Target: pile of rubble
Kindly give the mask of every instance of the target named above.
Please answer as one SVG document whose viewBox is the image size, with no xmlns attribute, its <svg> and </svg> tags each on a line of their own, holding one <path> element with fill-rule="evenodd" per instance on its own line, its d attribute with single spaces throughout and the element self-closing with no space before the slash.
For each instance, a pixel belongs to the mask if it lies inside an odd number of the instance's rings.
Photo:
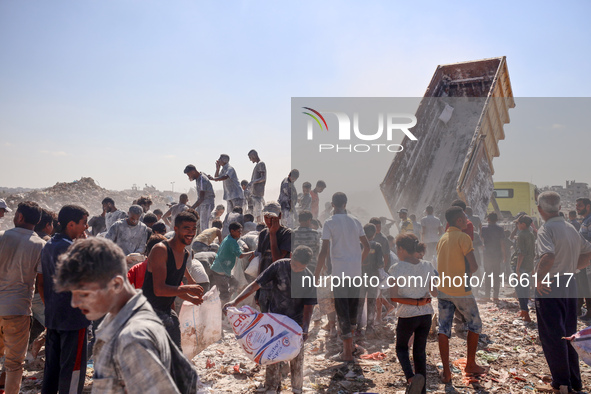
<svg viewBox="0 0 591 394">
<path fill-rule="evenodd" d="M 22 201 L 35 201 L 42 207 L 57 213 L 63 205 L 70 204 L 80 205 L 89 211 L 91 216 L 100 214 L 102 210 L 101 202 L 106 196 L 114 199 L 119 209 L 126 210 L 133 202 L 141 196 L 150 196 L 153 202 L 151 209 L 160 208 L 165 212 L 169 203 L 177 200 L 180 193 L 162 192 L 152 187 L 143 191 L 139 190 L 135 191 L 131 190 L 118 191 L 108 190 L 101 187 L 91 177 L 84 177 L 79 180 L 67 183 L 59 182 L 49 188 L 33 190 L 25 193 L 18 193 L 0 197 L 4 199 L 13 212 L 6 215 L 4 219 L 0 224 L 0 230 L 12 227 L 12 218 L 18 205 Z"/>
</svg>

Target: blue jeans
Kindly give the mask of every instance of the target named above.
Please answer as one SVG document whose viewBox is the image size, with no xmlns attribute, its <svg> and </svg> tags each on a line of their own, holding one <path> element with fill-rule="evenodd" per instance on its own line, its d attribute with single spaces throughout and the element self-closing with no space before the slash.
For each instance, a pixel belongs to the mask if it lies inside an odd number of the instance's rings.
<svg viewBox="0 0 591 394">
<path fill-rule="evenodd" d="M 440 292 L 438 298 L 439 326 L 438 333 L 451 337 L 452 326 L 454 315 L 456 310 L 465 318 L 468 330 L 475 333 L 480 334 L 482 327 L 482 323 L 477 305 L 473 295 L 459 297 L 450 296 Z"/>
</svg>

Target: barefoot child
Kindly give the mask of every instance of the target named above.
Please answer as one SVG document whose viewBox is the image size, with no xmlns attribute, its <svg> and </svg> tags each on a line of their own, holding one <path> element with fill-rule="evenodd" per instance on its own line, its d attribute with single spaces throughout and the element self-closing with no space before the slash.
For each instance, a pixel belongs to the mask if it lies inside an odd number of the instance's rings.
<svg viewBox="0 0 591 394">
<path fill-rule="evenodd" d="M 426 350 L 427 338 L 430 330 L 433 311 L 431 304 L 431 295 L 436 296 L 436 290 L 430 291 L 431 278 L 437 275 L 430 262 L 419 260 L 415 255 L 424 246 L 413 233 L 405 233 L 397 236 L 396 241 L 397 254 L 400 261 L 394 264 L 390 272 L 396 280 L 391 289 L 392 301 L 400 303 L 395 313 L 398 318 L 396 330 L 396 353 L 409 384 L 407 392 L 413 394 L 426 393 L 425 379 L 426 375 Z M 409 356 L 409 340 L 414 335 L 413 349 L 414 373 Z"/>
</svg>

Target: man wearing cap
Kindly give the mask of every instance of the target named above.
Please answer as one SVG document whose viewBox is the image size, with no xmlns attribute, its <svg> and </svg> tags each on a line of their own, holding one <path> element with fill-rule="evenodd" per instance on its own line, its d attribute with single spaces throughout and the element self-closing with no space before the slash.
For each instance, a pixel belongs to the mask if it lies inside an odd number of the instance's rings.
<svg viewBox="0 0 591 394">
<path fill-rule="evenodd" d="M 132 205 L 129 210 L 127 219 L 121 219 L 112 225 L 105 236 L 105 238 L 109 239 L 116 243 L 123 251 L 126 256 L 132 253 L 144 253 L 147 240 L 152 231 L 139 219 L 143 213 L 142 207 L 138 205 Z"/>
<path fill-rule="evenodd" d="M 224 193 L 223 198 L 227 203 L 227 214 L 233 212 L 235 207 L 242 207 L 244 204 L 244 194 L 235 170 L 229 163 L 230 157 L 226 154 L 221 154 L 219 158 L 216 162 L 216 171 L 214 177 L 209 176 L 209 179 L 215 181 L 223 181 L 223 185 Z"/>
<path fill-rule="evenodd" d="M 209 228 L 210 219 L 215 203 L 215 194 L 211 183 L 209 179 L 197 170 L 195 166 L 190 164 L 185 167 L 184 172 L 188 177 L 190 181 L 195 180 L 198 199 L 191 207 L 191 208 L 196 210 L 199 215 L 199 219 L 200 231 L 203 231 Z"/>
<path fill-rule="evenodd" d="M 9 208 L 6 203 L 3 199 L 0 199 L 0 218 L 4 217 L 5 213 L 8 212 L 12 212 L 12 209 Z"/>
<path fill-rule="evenodd" d="M 414 233 L 414 230 L 412 222 L 408 218 L 408 209 L 406 208 L 401 208 L 398 212 L 400 220 L 400 222 L 398 226 L 400 235 L 401 234 L 410 233 Z"/>
<path fill-rule="evenodd" d="M 273 201 L 266 204 L 263 209 L 263 216 L 266 227 L 260 232 L 256 254 L 260 256 L 259 274 L 263 272 L 274 262 L 283 258 L 287 258 L 291 252 L 291 244 L 292 230 L 286 227 L 280 223 L 281 217 L 281 206 L 276 202 Z M 269 312 L 270 298 L 272 294 L 272 284 L 263 284 L 257 292 L 255 298 L 262 312 Z"/>
</svg>

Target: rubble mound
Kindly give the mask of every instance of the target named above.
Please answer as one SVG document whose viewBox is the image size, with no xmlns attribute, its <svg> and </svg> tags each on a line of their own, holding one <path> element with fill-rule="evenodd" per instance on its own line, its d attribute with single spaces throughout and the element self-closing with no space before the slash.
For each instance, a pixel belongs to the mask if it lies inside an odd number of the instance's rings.
<svg viewBox="0 0 591 394">
<path fill-rule="evenodd" d="M 89 212 L 90 216 L 99 215 L 102 211 L 101 201 L 106 197 L 114 198 L 117 208 L 126 211 L 133 202 L 141 196 L 150 196 L 153 202 L 151 209 L 161 208 L 164 212 L 168 209 L 167 204 L 173 201 L 177 201 L 180 193 L 164 192 L 158 190 L 152 186 L 147 186 L 142 190 L 133 190 L 115 191 L 102 188 L 92 177 L 82 177 L 81 179 L 70 182 L 59 182 L 48 188 L 32 190 L 32 191 L 1 196 L 13 211 L 12 213 L 7 213 L 4 219 L 0 224 L 0 231 L 11 227 L 12 218 L 19 203 L 23 201 L 33 201 L 39 204 L 42 208 L 51 210 L 57 213 L 64 205 L 71 204 L 82 206 Z"/>
</svg>

